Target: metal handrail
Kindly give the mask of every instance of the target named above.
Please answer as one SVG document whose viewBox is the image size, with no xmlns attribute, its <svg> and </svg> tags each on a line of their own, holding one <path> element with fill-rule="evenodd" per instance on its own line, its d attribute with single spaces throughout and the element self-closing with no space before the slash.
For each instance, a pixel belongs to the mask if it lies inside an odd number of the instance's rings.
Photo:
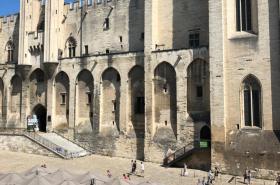
<svg viewBox="0 0 280 185">
<path fill-rule="evenodd" d="M 74 139 L 69 139 L 71 138 L 67 137 L 63 134 L 59 133 L 55 131 L 51 131 L 54 133 L 69 141 L 70 142 L 71 142 L 76 145 L 77 145 L 83 149 L 91 153 L 91 154 L 94 153 L 90 148 L 90 147 L 87 146 L 75 141 Z"/>
<path fill-rule="evenodd" d="M 193 141 L 189 143 L 183 147 L 177 150 L 173 153 L 164 158 L 164 162 L 163 160 L 164 165 L 168 165 L 167 164 L 172 162 L 173 161 L 174 161 L 182 156 L 188 152 L 198 147 L 199 145 L 199 141 Z"/>
</svg>

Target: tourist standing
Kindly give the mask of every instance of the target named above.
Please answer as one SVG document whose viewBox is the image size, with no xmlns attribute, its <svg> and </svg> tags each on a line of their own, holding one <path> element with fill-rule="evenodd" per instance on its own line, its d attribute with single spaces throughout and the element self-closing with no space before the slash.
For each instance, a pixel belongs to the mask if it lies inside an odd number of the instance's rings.
<svg viewBox="0 0 280 185">
<path fill-rule="evenodd" d="M 133 165 L 134 161 L 132 159 L 131 161 L 131 173 L 133 173 Z"/>
<path fill-rule="evenodd" d="M 248 180 L 248 184 L 251 184 L 251 179 L 252 177 L 251 170 L 248 170 L 248 174 L 247 178 Z"/>
<path fill-rule="evenodd" d="M 248 181 L 248 168 L 246 168 L 243 176 L 244 176 L 244 185 L 246 182 L 247 179 Z"/>
<path fill-rule="evenodd" d="M 183 176 L 188 176 L 189 175 L 187 165 L 188 164 L 184 163 L 184 167 Z"/>
<path fill-rule="evenodd" d="M 145 169 L 144 164 L 145 163 L 141 162 L 141 173 L 143 176 L 144 178 L 144 171 Z"/>
<path fill-rule="evenodd" d="M 133 163 L 132 168 L 132 173 L 136 173 L 136 170 L 137 166 L 136 159 Z"/>
</svg>

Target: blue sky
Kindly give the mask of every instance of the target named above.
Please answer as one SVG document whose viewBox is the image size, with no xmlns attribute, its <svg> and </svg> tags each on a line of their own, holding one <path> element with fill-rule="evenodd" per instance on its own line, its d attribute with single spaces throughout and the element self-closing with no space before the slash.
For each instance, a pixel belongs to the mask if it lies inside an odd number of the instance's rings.
<svg viewBox="0 0 280 185">
<path fill-rule="evenodd" d="M 19 4 L 20 0 L 0 0 L 0 16 L 9 15 L 9 14 L 18 13 L 19 11 L 20 4 L 19 6 Z M 72 2 L 76 0 L 74 0 L 65 0 L 65 2 Z"/>
<path fill-rule="evenodd" d="M 19 4 L 20 0 L 0 0 L 0 16 L 9 15 L 9 14 L 18 13 L 19 11 Z"/>
</svg>

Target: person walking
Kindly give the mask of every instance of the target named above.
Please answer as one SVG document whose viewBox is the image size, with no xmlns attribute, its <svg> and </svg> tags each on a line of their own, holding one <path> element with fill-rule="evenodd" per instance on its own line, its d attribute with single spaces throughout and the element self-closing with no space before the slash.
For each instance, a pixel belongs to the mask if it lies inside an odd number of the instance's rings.
<svg viewBox="0 0 280 185">
<path fill-rule="evenodd" d="M 187 165 L 188 164 L 184 163 L 184 167 L 183 176 L 188 176 L 189 175 Z"/>
<path fill-rule="evenodd" d="M 145 167 L 143 162 L 141 162 L 141 173 L 144 178 L 144 173 Z"/>
<path fill-rule="evenodd" d="M 135 175 L 137 166 L 136 159 L 133 163 L 132 168 L 132 173 L 134 173 Z"/>
<path fill-rule="evenodd" d="M 133 173 L 133 165 L 134 161 L 132 159 L 131 161 L 131 173 Z"/>
<path fill-rule="evenodd" d="M 248 184 L 251 184 L 251 180 L 252 176 L 251 170 L 248 170 L 248 174 L 247 178 L 248 180 Z"/>
</svg>

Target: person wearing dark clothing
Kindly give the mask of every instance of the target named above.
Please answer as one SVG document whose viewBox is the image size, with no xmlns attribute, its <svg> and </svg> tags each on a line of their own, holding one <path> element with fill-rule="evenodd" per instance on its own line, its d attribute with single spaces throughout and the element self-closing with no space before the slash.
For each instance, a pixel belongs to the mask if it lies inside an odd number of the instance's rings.
<svg viewBox="0 0 280 185">
<path fill-rule="evenodd" d="M 135 160 L 132 166 L 132 173 L 135 173 L 136 171 L 137 165 L 136 160 Z"/>
</svg>

